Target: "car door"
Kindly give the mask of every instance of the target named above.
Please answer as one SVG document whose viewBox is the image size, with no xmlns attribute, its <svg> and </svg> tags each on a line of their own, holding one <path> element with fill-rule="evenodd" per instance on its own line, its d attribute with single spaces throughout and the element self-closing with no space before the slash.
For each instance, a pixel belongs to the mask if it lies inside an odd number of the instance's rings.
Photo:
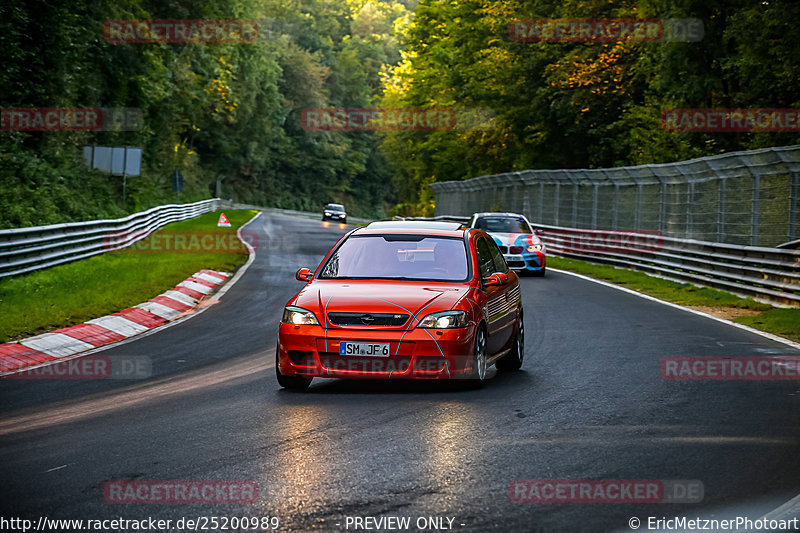
<svg viewBox="0 0 800 533">
<path fill-rule="evenodd" d="M 484 286 L 481 282 L 482 290 L 486 296 L 485 311 L 484 315 L 487 323 L 487 353 L 490 355 L 501 349 L 504 344 L 502 340 L 504 323 L 502 319 L 504 318 L 503 310 L 505 303 L 505 285 Z M 492 246 L 497 250 L 497 247 L 492 240 L 485 237 L 478 237 L 476 244 L 476 250 L 480 275 L 482 280 L 497 272 Z"/>
<path fill-rule="evenodd" d="M 498 313 L 496 337 L 495 341 L 497 342 L 495 351 L 499 351 L 509 344 L 514 328 L 514 323 L 519 297 L 519 286 L 518 281 L 515 275 L 511 274 L 509 277 L 509 282 L 498 287 L 498 294 L 497 298 L 499 303 L 497 313 Z M 492 256 L 495 272 L 511 273 L 506 261 L 497 245 L 493 239 L 489 239 L 488 245 Z"/>
</svg>

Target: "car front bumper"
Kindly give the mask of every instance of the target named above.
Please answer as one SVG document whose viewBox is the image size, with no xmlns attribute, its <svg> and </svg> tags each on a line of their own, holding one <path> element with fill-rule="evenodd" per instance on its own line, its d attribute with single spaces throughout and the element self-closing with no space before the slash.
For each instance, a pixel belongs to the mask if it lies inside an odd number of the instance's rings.
<svg viewBox="0 0 800 533">
<path fill-rule="evenodd" d="M 344 378 L 393 379 L 456 379 L 471 375 L 475 326 L 439 330 L 422 328 L 406 329 L 326 329 L 320 326 L 298 325 L 281 323 L 279 327 L 278 362 L 281 374 L 290 376 Z M 390 355 L 386 357 L 350 356 L 339 354 L 339 345 L 341 341 L 390 343 Z"/>
<path fill-rule="evenodd" d="M 524 252 L 520 254 L 503 254 L 510 269 L 521 270 L 538 271 L 545 268 L 546 260 L 545 254 L 541 252 Z"/>
</svg>

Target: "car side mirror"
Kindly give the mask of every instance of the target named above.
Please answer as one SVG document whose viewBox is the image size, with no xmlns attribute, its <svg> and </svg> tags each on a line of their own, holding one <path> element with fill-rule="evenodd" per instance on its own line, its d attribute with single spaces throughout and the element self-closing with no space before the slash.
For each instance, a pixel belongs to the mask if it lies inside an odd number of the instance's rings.
<svg viewBox="0 0 800 533">
<path fill-rule="evenodd" d="M 301 268 L 296 272 L 295 276 L 298 281 L 309 282 L 313 276 L 313 274 L 309 268 Z"/>
<path fill-rule="evenodd" d="M 534 231 L 534 235 L 535 234 L 538 236 L 543 234 L 543 231 L 540 229 L 535 229 Z"/>
<path fill-rule="evenodd" d="M 500 286 L 508 283 L 509 279 L 506 273 L 497 272 L 491 275 L 483 280 L 485 286 Z"/>
</svg>

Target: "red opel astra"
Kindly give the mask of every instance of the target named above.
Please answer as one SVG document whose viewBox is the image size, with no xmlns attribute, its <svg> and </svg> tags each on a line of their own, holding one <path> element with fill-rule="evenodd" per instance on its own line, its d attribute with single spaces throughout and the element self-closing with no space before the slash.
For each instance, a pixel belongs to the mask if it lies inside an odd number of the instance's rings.
<svg viewBox="0 0 800 533">
<path fill-rule="evenodd" d="M 376 222 L 348 233 L 338 241 L 313 273 L 307 268 L 298 269 L 296 278 L 307 283 L 286 305 L 280 324 L 276 354 L 276 373 L 279 384 L 284 388 L 302 390 L 308 387 L 314 377 L 392 379 L 468 379 L 480 386 L 486 378 L 487 370 L 494 363 L 499 370 L 517 370 L 522 366 L 524 351 L 523 309 L 518 276 L 511 271 L 493 239 L 482 230 L 465 228 L 457 222 Z"/>
</svg>

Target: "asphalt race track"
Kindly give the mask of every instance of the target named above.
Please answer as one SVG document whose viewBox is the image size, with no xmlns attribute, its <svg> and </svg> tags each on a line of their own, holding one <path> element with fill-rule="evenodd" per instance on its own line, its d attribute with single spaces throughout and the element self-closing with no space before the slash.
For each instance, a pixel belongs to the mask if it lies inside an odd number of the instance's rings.
<svg viewBox="0 0 800 533">
<path fill-rule="evenodd" d="M 742 514 L 755 519 L 800 493 L 800 386 L 799 382 L 667 381 L 660 377 L 659 360 L 666 356 L 731 356 L 800 355 L 794 348 L 721 323 L 559 272 L 522 280 L 526 320 L 526 357 L 522 372 L 495 376 L 481 391 L 428 383 L 387 383 L 317 380 L 306 394 L 280 390 L 274 376 L 276 329 L 284 304 L 300 287 L 293 274 L 301 266 L 314 267 L 345 229 L 335 224 L 265 213 L 247 228 L 259 234 L 255 263 L 224 297 L 197 317 L 101 352 L 106 355 L 151 357 L 153 376 L 146 380 L 10 380 L 0 382 L 0 468 L 2 516 L 91 519 L 155 517 L 165 519 L 205 516 L 278 516 L 281 531 L 346 531 L 346 517 L 390 516 L 450 517 L 454 530 L 564 532 L 627 531 L 630 517 L 715 516 Z M 703 502 L 675 504 L 532 504 L 511 502 L 508 485 L 515 479 L 629 479 L 700 480 L 705 488 Z M 105 503 L 102 487 L 110 480 L 250 480 L 258 482 L 260 497 L 253 505 L 122 505 Z"/>
</svg>

